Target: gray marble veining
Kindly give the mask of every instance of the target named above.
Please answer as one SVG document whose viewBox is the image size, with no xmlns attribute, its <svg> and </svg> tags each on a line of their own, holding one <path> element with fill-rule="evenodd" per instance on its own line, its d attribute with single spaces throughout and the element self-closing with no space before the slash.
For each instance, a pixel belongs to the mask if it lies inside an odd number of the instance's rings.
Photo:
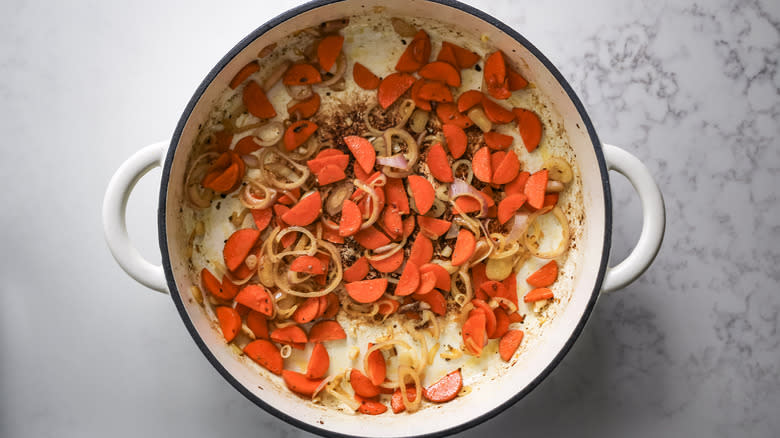
<svg viewBox="0 0 780 438">
<path fill-rule="evenodd" d="M 529 396 L 494 419 L 460 435 L 468 438 L 498 433 L 601 436 L 780 436 L 780 206 L 777 193 L 780 181 L 780 1 L 617 1 L 613 0 L 530 2 L 496 0 L 468 2 L 514 26 L 553 60 L 583 100 L 603 140 L 625 148 L 647 163 L 665 194 L 668 216 L 666 240 L 655 263 L 634 285 L 600 300 L 587 328 L 563 363 Z M 222 381 L 191 342 L 168 299 L 142 290 L 114 265 L 102 240 L 98 210 L 106 181 L 122 160 L 137 148 L 169 135 L 191 91 L 220 56 L 251 29 L 297 2 L 241 2 L 228 7 L 180 0 L 176 2 L 75 2 L 66 4 L 6 0 L 0 7 L 0 124 L 4 136 L 0 174 L 6 183 L 0 220 L 2 241 L 0 332 L 0 436 L 202 436 L 227 435 L 294 437 L 307 435 L 262 412 Z M 614 175 L 615 220 L 613 259 L 619 262 L 635 243 L 642 219 L 638 200 L 626 180 Z M 156 175 L 142 181 L 130 203 L 130 231 L 145 254 L 155 254 Z"/>
</svg>

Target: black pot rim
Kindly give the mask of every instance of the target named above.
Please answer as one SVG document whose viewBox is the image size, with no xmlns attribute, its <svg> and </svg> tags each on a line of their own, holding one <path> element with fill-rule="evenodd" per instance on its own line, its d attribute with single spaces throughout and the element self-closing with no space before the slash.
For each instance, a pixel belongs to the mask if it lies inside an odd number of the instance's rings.
<svg viewBox="0 0 780 438">
<path fill-rule="evenodd" d="M 184 128 L 197 102 L 220 71 L 242 50 L 253 41 L 276 26 L 307 11 L 346 0 L 314 0 L 291 9 L 270 20 L 245 37 L 224 56 L 208 74 L 198 87 L 186 107 L 175 129 L 162 171 L 158 210 L 158 236 L 163 265 L 170 294 L 187 329 L 200 350 L 217 371 L 235 388 L 256 405 L 280 419 L 303 430 L 323 436 L 352 438 L 356 436 L 337 433 L 290 416 L 270 405 L 244 387 L 219 361 L 210 351 L 190 320 L 174 280 L 167 240 L 166 209 L 168 186 L 174 154 Z M 467 430 L 492 418 L 516 403 L 536 387 L 563 359 L 581 333 L 596 303 L 606 271 L 611 244 L 612 216 L 612 202 L 607 168 L 601 144 L 590 119 L 581 101 L 559 71 L 538 49 L 519 33 L 497 19 L 471 6 L 452 0 L 421 0 L 455 8 L 472 15 L 494 26 L 521 44 L 540 60 L 553 75 L 565 91 L 575 106 L 585 125 L 594 148 L 601 176 L 605 209 L 605 224 L 603 248 L 596 282 L 583 315 L 567 341 L 554 358 L 537 377 L 512 397 L 490 411 L 467 422 L 431 433 L 415 435 L 416 438 L 441 437 Z"/>
</svg>

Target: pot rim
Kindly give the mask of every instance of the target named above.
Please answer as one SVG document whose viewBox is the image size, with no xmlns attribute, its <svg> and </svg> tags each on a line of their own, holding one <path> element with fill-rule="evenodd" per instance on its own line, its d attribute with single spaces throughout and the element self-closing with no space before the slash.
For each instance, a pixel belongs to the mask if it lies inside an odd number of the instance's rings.
<svg viewBox="0 0 780 438">
<path fill-rule="evenodd" d="M 260 36 L 284 22 L 310 10 L 336 3 L 340 3 L 347 0 L 313 0 L 290 9 L 271 19 L 250 33 L 225 54 L 199 85 L 185 108 L 173 134 L 162 171 L 158 209 L 158 236 L 163 266 L 170 295 L 188 331 L 203 354 L 225 380 L 248 399 L 267 412 L 284 421 L 305 431 L 323 436 L 353 438 L 357 436 L 338 433 L 295 418 L 277 409 L 245 388 L 221 363 L 211 352 L 197 331 L 185 308 L 174 279 L 167 240 L 166 211 L 168 187 L 173 159 L 182 133 L 198 101 L 216 77 L 238 53 Z M 492 418 L 509 408 L 527 395 L 557 367 L 569 351 L 583 330 L 596 303 L 606 272 L 611 246 L 612 216 L 612 203 L 608 172 L 602 146 L 584 106 L 567 81 L 549 59 L 521 34 L 494 17 L 478 9 L 454 0 L 422 0 L 428 2 L 448 6 L 469 14 L 497 28 L 526 48 L 540 61 L 562 87 L 580 115 L 593 145 L 600 173 L 605 207 L 604 238 L 599 269 L 591 296 L 580 319 L 568 339 L 553 359 L 532 381 L 510 398 L 486 413 L 469 421 L 434 432 L 416 435 L 411 438 L 442 437 L 467 430 Z"/>
</svg>

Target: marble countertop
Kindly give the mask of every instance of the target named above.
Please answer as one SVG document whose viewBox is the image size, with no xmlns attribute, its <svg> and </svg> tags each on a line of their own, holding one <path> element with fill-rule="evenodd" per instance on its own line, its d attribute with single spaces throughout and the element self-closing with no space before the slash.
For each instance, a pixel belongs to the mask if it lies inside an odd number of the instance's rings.
<svg viewBox="0 0 780 438">
<path fill-rule="evenodd" d="M 530 395 L 494 419 L 460 435 L 466 438 L 498 434 L 560 436 L 780 436 L 780 206 L 776 189 L 780 186 L 780 3 L 773 1 L 619 1 L 613 0 L 528 2 L 468 1 L 519 30 L 557 65 L 583 100 L 603 140 L 623 147 L 646 162 L 663 190 L 669 215 L 665 242 L 654 264 L 635 284 L 600 300 L 584 333 L 560 366 Z M 75 436 L 232 436 L 299 437 L 308 435 L 264 413 L 223 381 L 194 346 L 168 297 L 147 291 L 127 277 L 112 260 L 101 236 L 100 207 L 105 185 L 118 164 L 142 146 L 169 137 L 185 103 L 204 75 L 227 49 L 259 24 L 295 4 L 291 1 L 239 1 L 227 6 L 208 1 L 47 2 L 12 0 L 0 4 L 0 126 L 4 136 L 0 172 L 4 184 L 0 230 L 4 254 L 0 268 L 0 437 Z M 157 260 L 155 211 L 159 170 L 141 181 L 130 202 L 128 220 L 133 238 L 148 257 Z M 613 260 L 624 258 L 638 237 L 641 220 L 639 202 L 625 179 L 613 174 L 615 206 Z"/>
</svg>

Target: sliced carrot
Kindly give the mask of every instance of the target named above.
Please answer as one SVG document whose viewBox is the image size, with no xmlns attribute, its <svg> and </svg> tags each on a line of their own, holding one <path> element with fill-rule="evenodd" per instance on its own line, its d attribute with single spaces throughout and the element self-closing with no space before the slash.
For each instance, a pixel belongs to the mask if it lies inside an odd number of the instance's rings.
<svg viewBox="0 0 780 438">
<path fill-rule="evenodd" d="M 315 158 L 316 159 L 324 158 L 334 156 L 343 156 L 347 154 L 344 154 L 341 150 L 334 148 L 324 148 L 318 152 Z"/>
<path fill-rule="evenodd" d="M 344 37 L 340 35 L 328 35 L 320 41 L 317 50 L 318 61 L 321 68 L 325 71 L 330 71 L 335 63 L 338 57 L 341 52 L 344 40 Z"/>
<path fill-rule="evenodd" d="M 528 81 L 520 74 L 509 67 L 507 67 L 508 87 L 509 91 L 514 91 L 525 88 L 528 84 Z"/>
<path fill-rule="evenodd" d="M 350 297 L 360 303 L 371 303 L 379 299 L 384 293 L 387 287 L 388 282 L 386 278 L 380 278 L 376 279 L 359 281 L 357 282 L 345 283 L 345 288 Z"/>
<path fill-rule="evenodd" d="M 398 178 L 387 178 L 387 182 L 385 185 L 386 202 L 395 208 L 400 212 L 404 214 L 410 214 L 408 197 L 403 184 L 403 180 Z"/>
<path fill-rule="evenodd" d="M 273 311 L 273 306 L 270 295 L 268 293 L 260 284 L 250 284 L 243 287 L 235 297 L 235 301 L 267 316 L 271 316 Z"/>
<path fill-rule="evenodd" d="M 459 67 L 452 45 L 446 42 L 443 42 L 440 50 L 437 56 L 436 61 L 446 62 L 454 67 Z"/>
<path fill-rule="evenodd" d="M 246 324 L 251 331 L 254 335 L 256 339 L 269 339 L 269 332 L 267 320 L 265 316 L 261 313 L 253 310 L 250 310 L 246 317 Z"/>
<path fill-rule="evenodd" d="M 483 282 L 477 285 L 479 291 L 486 295 L 488 297 L 497 297 L 495 296 L 503 297 L 507 296 L 506 287 L 502 282 L 493 280 L 488 280 L 486 276 L 484 283 Z M 487 300 L 487 298 L 481 298 L 479 299 Z"/>
<path fill-rule="evenodd" d="M 310 379 L 318 379 L 322 378 L 326 375 L 330 365 L 329 355 L 325 347 L 320 343 L 315 343 L 306 369 L 306 377 Z"/>
<path fill-rule="evenodd" d="M 423 234 L 419 233 L 411 247 L 409 258 L 407 264 L 413 264 L 419 267 L 431 261 L 433 253 L 433 245 L 430 239 Z"/>
<path fill-rule="evenodd" d="M 416 223 L 415 218 L 413 215 L 410 216 L 404 219 L 403 224 L 403 238 L 407 238 L 411 235 L 415 228 Z"/>
<path fill-rule="evenodd" d="M 365 398 L 355 394 L 354 399 L 360 403 L 356 411 L 368 415 L 380 415 L 387 411 L 387 406 L 382 403 L 375 398 Z"/>
<path fill-rule="evenodd" d="M 384 234 L 373 226 L 368 227 L 368 228 L 361 230 L 354 235 L 354 239 L 362 246 L 367 249 L 372 250 L 379 248 L 390 243 L 390 239 Z"/>
<path fill-rule="evenodd" d="M 484 132 L 484 137 L 486 145 L 491 149 L 496 150 L 504 150 L 508 148 L 512 143 L 514 139 L 512 136 L 503 134 L 494 131 Z"/>
<path fill-rule="evenodd" d="M 538 116 L 532 111 L 521 108 L 512 108 L 517 122 L 519 133 L 528 152 L 533 152 L 537 147 L 541 139 L 542 133 L 542 123 Z"/>
<path fill-rule="evenodd" d="M 250 228 L 236 230 L 227 240 L 223 249 L 223 255 L 227 268 L 232 271 L 236 270 L 248 255 L 252 248 L 259 238 L 260 231 Z"/>
<path fill-rule="evenodd" d="M 443 46 L 445 44 L 451 46 L 458 64 L 457 66 L 461 69 L 471 68 L 480 60 L 480 56 L 476 53 L 464 48 L 454 44 L 447 42 L 443 42 Z"/>
<path fill-rule="evenodd" d="M 322 342 L 346 339 L 346 333 L 338 322 L 331 320 L 326 320 L 315 323 L 310 329 L 308 339 L 311 342 Z"/>
<path fill-rule="evenodd" d="M 503 308 L 499 307 L 493 310 L 496 321 L 496 325 L 495 329 L 490 336 L 491 339 L 500 338 L 509 330 L 509 326 L 511 322 L 506 312 Z"/>
<path fill-rule="evenodd" d="M 324 186 L 336 182 L 343 180 L 347 177 L 343 169 L 335 165 L 326 165 L 320 172 L 316 174 L 317 178 L 317 184 L 320 186 Z"/>
<path fill-rule="evenodd" d="M 249 81 L 245 87 L 242 94 L 242 99 L 244 104 L 249 112 L 256 117 L 263 119 L 269 119 L 275 117 L 277 114 L 273 106 L 260 85 L 255 81 Z"/>
<path fill-rule="evenodd" d="M 405 296 L 410 295 L 416 291 L 420 283 L 420 274 L 418 266 L 413 263 L 407 262 L 396 286 L 394 294 L 397 296 Z"/>
<path fill-rule="evenodd" d="M 524 331 L 513 329 L 507 331 L 501 338 L 499 342 L 499 352 L 501 359 L 507 362 L 510 361 L 512 357 L 518 348 L 522 341 L 524 336 Z"/>
<path fill-rule="evenodd" d="M 559 194 L 557 193 L 547 193 L 549 194 L 545 194 L 544 200 L 543 207 L 553 207 L 558 204 L 557 203 L 559 198 Z"/>
<path fill-rule="evenodd" d="M 451 288 L 451 279 L 450 275 L 446 269 L 439 264 L 431 263 L 427 263 L 420 266 L 419 270 L 421 275 L 431 271 L 436 278 L 435 287 L 444 291 L 449 292 Z"/>
<path fill-rule="evenodd" d="M 248 155 L 260 149 L 261 146 L 254 141 L 255 136 L 250 135 L 239 139 L 232 151 L 239 155 Z"/>
<path fill-rule="evenodd" d="M 341 213 L 341 217 L 339 225 L 339 235 L 344 237 L 353 235 L 359 231 L 362 224 L 362 215 L 358 206 L 351 200 L 348 199 L 344 201 Z"/>
<path fill-rule="evenodd" d="M 454 102 L 454 98 L 450 89 L 445 84 L 438 82 L 425 82 L 420 88 L 417 94 L 419 99 L 443 103 L 450 103 Z"/>
<path fill-rule="evenodd" d="M 290 191 L 285 191 L 281 193 L 285 193 L 277 199 L 277 202 L 285 205 L 290 206 L 294 204 L 300 197 L 300 188 L 296 188 Z"/>
<path fill-rule="evenodd" d="M 412 86 L 415 81 L 415 77 L 407 73 L 393 73 L 382 79 L 379 85 L 377 97 L 379 102 L 383 109 L 387 109 L 391 105 Z"/>
<path fill-rule="evenodd" d="M 373 90 L 377 88 L 380 84 L 380 80 L 377 76 L 361 63 L 355 62 L 353 69 L 353 78 L 357 85 L 362 88 L 368 90 Z"/>
<path fill-rule="evenodd" d="M 530 176 L 530 172 L 522 171 L 524 172 L 519 172 L 518 176 L 512 181 L 508 183 L 504 186 L 504 190 L 507 195 L 522 193 L 524 193 L 525 186 Z"/>
<path fill-rule="evenodd" d="M 371 143 L 365 138 L 358 136 L 348 136 L 343 139 L 360 166 L 366 173 L 370 173 L 374 167 L 376 156 L 376 152 Z"/>
<path fill-rule="evenodd" d="M 327 166 L 335 166 L 343 170 L 347 168 L 349 161 L 349 156 L 338 151 L 339 155 L 330 155 L 323 157 L 319 157 L 307 161 L 307 165 L 312 173 L 316 174 L 322 171 Z"/>
<path fill-rule="evenodd" d="M 294 272 L 301 272 L 316 275 L 327 273 L 327 265 L 321 261 L 321 260 L 313 256 L 303 255 L 297 257 L 290 265 L 289 269 Z"/>
<path fill-rule="evenodd" d="M 286 151 L 292 151 L 307 141 L 318 128 L 317 124 L 308 120 L 299 120 L 301 121 L 293 122 L 286 130 L 283 139 Z"/>
<path fill-rule="evenodd" d="M 427 303 L 430 307 L 431 311 L 436 314 L 442 316 L 446 314 L 447 306 L 447 302 L 443 295 L 439 292 L 435 290 L 431 290 L 430 292 L 421 295 L 416 293 L 411 296 L 419 301 Z"/>
<path fill-rule="evenodd" d="M 237 88 L 242 83 L 250 76 L 256 72 L 259 71 L 260 67 L 257 61 L 253 61 L 242 67 L 236 74 L 230 82 L 229 87 L 233 89 Z"/>
<path fill-rule="evenodd" d="M 318 297 L 314 297 L 312 298 L 307 298 L 303 303 L 298 306 L 292 316 L 292 319 L 297 323 L 301 324 L 305 324 L 314 320 L 318 313 L 319 309 L 319 305 L 320 301 Z"/>
<path fill-rule="evenodd" d="M 219 193 L 228 193 L 238 188 L 245 172 L 245 164 L 241 157 L 233 151 L 228 150 L 222 153 L 214 163 L 209 168 L 201 183 L 204 187 L 209 188 Z"/>
<path fill-rule="evenodd" d="M 507 151 L 496 151 L 491 154 L 491 168 L 494 173 L 496 169 L 497 169 L 499 165 L 506 156 L 507 155 Z"/>
<path fill-rule="evenodd" d="M 461 330 L 465 348 L 472 354 L 476 356 L 480 356 L 483 348 L 487 340 L 486 327 L 486 315 L 481 311 L 471 314 L 464 323 Z"/>
<path fill-rule="evenodd" d="M 409 185 L 410 191 L 413 195 L 415 206 L 419 214 L 424 214 L 428 212 L 434 203 L 435 197 L 435 192 L 431 183 L 424 177 L 417 175 L 411 175 L 407 177 L 407 179 Z"/>
<path fill-rule="evenodd" d="M 336 225 L 336 229 L 332 229 L 327 226 L 322 226 L 322 238 L 327 241 L 333 243 L 340 244 L 344 243 L 344 237 L 340 236 Z M 285 245 L 286 248 L 289 245 Z M 287 235 L 282 238 L 284 239 Z"/>
<path fill-rule="evenodd" d="M 479 299 L 474 299 L 470 302 L 474 305 L 474 310 L 471 312 L 479 311 L 483 311 L 485 315 L 485 319 L 486 323 L 485 327 L 486 333 L 489 338 L 491 337 L 496 328 L 497 321 L 494 313 L 492 308 L 483 300 Z"/>
<path fill-rule="evenodd" d="M 312 396 L 317 389 L 322 383 L 322 379 L 310 379 L 301 373 L 289 370 L 283 370 L 281 373 L 284 381 L 289 390 L 298 394 L 305 396 Z"/>
<path fill-rule="evenodd" d="M 452 222 L 436 218 L 424 216 L 418 216 L 417 220 L 421 233 L 430 238 L 437 239 L 448 232 L 452 225 Z"/>
<path fill-rule="evenodd" d="M 448 160 L 446 152 L 441 144 L 437 142 L 430 147 L 427 154 L 426 162 L 432 176 L 441 182 L 450 183 L 454 181 L 452 169 Z M 417 201 L 419 197 L 415 192 L 415 201 Z M 423 215 L 426 212 L 422 212 Z"/>
<path fill-rule="evenodd" d="M 482 99 L 482 106 L 485 114 L 491 122 L 498 124 L 503 124 L 512 122 L 515 118 L 513 111 L 505 108 L 487 97 Z"/>
<path fill-rule="evenodd" d="M 449 123 L 454 124 L 464 129 L 466 129 L 473 126 L 473 122 L 465 115 L 458 111 L 457 106 L 453 103 L 442 103 L 436 106 L 436 113 L 439 119 L 444 123 Z"/>
<path fill-rule="evenodd" d="M 241 327 L 241 317 L 236 310 L 231 307 L 225 306 L 218 306 L 215 312 L 221 328 L 225 340 L 229 343 L 235 338 Z"/>
<path fill-rule="evenodd" d="M 505 289 L 505 295 L 500 295 L 510 300 L 516 307 L 518 303 L 517 292 L 517 275 L 513 272 L 510 276 L 505 279 L 502 283 Z M 505 303 L 501 303 L 501 307 L 508 309 L 508 307 Z"/>
<path fill-rule="evenodd" d="M 394 392 L 391 398 L 391 408 L 393 413 L 397 414 L 407 409 L 403 402 L 402 398 L 404 397 L 401 392 L 401 388 L 397 388 Z M 414 402 L 417 396 L 415 388 L 412 384 L 406 387 L 406 395 L 405 397 L 408 402 Z"/>
<path fill-rule="evenodd" d="M 386 364 L 384 356 L 380 350 L 376 350 L 368 355 L 366 373 L 370 380 L 375 385 L 379 385 L 385 380 L 386 374 Z M 368 347 L 369 349 L 374 345 L 369 342 Z"/>
<path fill-rule="evenodd" d="M 436 275 L 432 272 L 428 272 L 420 274 L 420 280 L 419 285 L 415 293 L 416 296 L 422 296 L 427 294 L 433 291 L 436 285 L 437 279 Z"/>
<path fill-rule="evenodd" d="M 473 107 L 481 103 L 484 96 L 480 91 L 476 90 L 468 90 L 460 95 L 457 100 L 457 110 L 464 113 Z"/>
<path fill-rule="evenodd" d="M 473 233 L 464 228 L 461 228 L 458 234 L 452 256 L 452 264 L 455 266 L 459 266 L 465 263 L 470 259 L 474 252 L 476 247 L 476 239 Z"/>
<path fill-rule="evenodd" d="M 514 180 L 518 174 L 520 169 L 520 163 L 516 153 L 512 150 L 508 150 L 498 166 L 493 169 L 492 181 L 491 182 L 495 184 L 505 184 Z M 503 152 L 502 150 L 495 153 Z"/>
<path fill-rule="evenodd" d="M 377 302 L 378 306 L 378 313 L 381 315 L 388 315 L 392 314 L 396 312 L 400 306 L 400 304 L 398 301 L 388 298 L 383 298 Z"/>
<path fill-rule="evenodd" d="M 235 297 L 234 288 L 230 287 L 223 287 L 223 283 L 218 280 L 206 267 L 201 270 L 201 287 L 214 296 L 223 300 L 231 300 Z"/>
<path fill-rule="evenodd" d="M 270 339 L 278 343 L 294 345 L 295 344 L 304 344 L 308 342 L 306 334 L 301 327 L 295 325 L 285 326 L 286 327 L 277 328 L 270 333 Z"/>
<path fill-rule="evenodd" d="M 451 372 L 436 382 L 424 388 L 423 389 L 422 394 L 424 398 L 432 402 L 440 403 L 447 402 L 455 398 L 461 391 L 463 383 L 460 369 Z"/>
<path fill-rule="evenodd" d="M 277 347 L 272 343 L 264 339 L 257 339 L 247 344 L 243 350 L 246 355 L 255 362 L 277 375 L 282 374 L 283 366 L 284 361 Z"/>
<path fill-rule="evenodd" d="M 456 159 L 460 158 L 465 152 L 467 145 L 467 137 L 463 129 L 453 124 L 447 123 L 442 125 L 442 129 L 446 142 L 448 148 L 453 158 Z M 452 171 L 450 167 L 450 175 Z"/>
<path fill-rule="evenodd" d="M 282 219 L 287 225 L 307 226 L 316 220 L 320 216 L 322 200 L 319 191 L 315 190 L 302 198 L 288 211 L 282 215 Z"/>
<path fill-rule="evenodd" d="M 353 368 L 350 373 L 349 381 L 355 393 L 360 396 L 369 398 L 374 397 L 380 394 L 379 388 L 375 385 L 372 382 L 369 378 L 357 369 Z"/>
<path fill-rule="evenodd" d="M 558 266 L 556 260 L 552 260 L 526 278 L 526 282 L 530 285 L 537 288 L 550 286 L 557 280 L 558 272 Z"/>
<path fill-rule="evenodd" d="M 526 201 L 527 197 L 523 194 L 514 194 L 506 197 L 499 203 L 498 210 L 498 219 L 501 224 L 505 224 Z"/>
<path fill-rule="evenodd" d="M 432 108 L 430 100 L 426 100 L 420 96 L 420 91 L 424 85 L 428 82 L 426 79 L 420 78 L 415 81 L 411 88 L 411 96 L 416 106 L 422 110 L 426 111 L 430 111 Z"/>
<path fill-rule="evenodd" d="M 524 297 L 524 302 L 533 302 L 543 300 L 552 299 L 554 296 L 553 292 L 548 288 L 537 288 L 528 292 Z"/>
<path fill-rule="evenodd" d="M 418 74 L 422 77 L 428 79 L 445 83 L 450 86 L 455 87 L 459 87 L 461 83 L 460 73 L 451 64 L 440 61 L 436 61 L 425 65 L 419 70 Z"/>
<path fill-rule="evenodd" d="M 313 85 L 322 82 L 321 76 L 318 70 L 313 65 L 304 63 L 300 63 L 291 65 L 284 74 L 282 80 L 285 85 Z"/>
<path fill-rule="evenodd" d="M 215 132 L 215 139 L 216 149 L 218 153 L 226 152 L 229 148 L 232 142 L 233 136 L 233 132 L 229 130 L 225 129 L 223 130 Z"/>
<path fill-rule="evenodd" d="M 548 169 L 543 169 L 530 175 L 524 188 L 524 193 L 527 197 L 528 204 L 535 209 L 539 209 L 543 207 L 544 199 L 548 178 Z"/>
<path fill-rule="evenodd" d="M 376 270 L 383 273 L 390 273 L 396 271 L 403 263 L 404 257 L 404 253 L 401 249 L 395 253 L 387 258 L 376 260 L 369 260 L 370 265 Z"/>
<path fill-rule="evenodd" d="M 479 180 L 486 183 L 490 183 L 492 178 L 492 170 L 490 149 L 487 147 L 481 147 L 474 155 L 472 159 L 472 169 L 475 177 Z"/>
<path fill-rule="evenodd" d="M 388 236 L 395 240 L 399 240 L 403 233 L 403 220 L 399 211 L 392 207 L 385 207 L 381 216 L 381 224 Z"/>
<path fill-rule="evenodd" d="M 456 199 L 455 203 L 457 210 L 453 209 L 454 212 L 458 211 L 458 210 L 464 213 L 469 213 L 479 211 L 482 209 L 480 202 L 475 199 L 471 197 L 462 196 Z"/>
<path fill-rule="evenodd" d="M 349 267 L 343 271 L 343 277 L 344 281 L 348 282 L 352 282 L 359 281 L 365 278 L 368 273 L 369 269 L 368 260 L 364 257 L 360 257 Z"/>
<path fill-rule="evenodd" d="M 507 99 L 511 94 L 508 88 L 508 80 L 506 72 L 506 65 L 503 55 L 499 50 L 488 56 L 485 62 L 483 75 L 485 83 L 487 87 L 488 94 L 497 99 Z"/>
<path fill-rule="evenodd" d="M 400 57 L 395 67 L 395 70 L 408 73 L 417 71 L 428 62 L 431 50 L 431 43 L 428 34 L 423 30 L 419 30 Z"/>
<path fill-rule="evenodd" d="M 524 322 L 525 316 L 520 314 L 516 312 L 513 312 L 508 315 L 510 323 L 520 323 Z"/>
<path fill-rule="evenodd" d="M 312 96 L 289 107 L 287 111 L 290 116 L 296 115 L 300 119 L 306 119 L 312 117 L 319 109 L 321 102 L 321 96 L 317 93 L 313 93 Z"/>
</svg>

